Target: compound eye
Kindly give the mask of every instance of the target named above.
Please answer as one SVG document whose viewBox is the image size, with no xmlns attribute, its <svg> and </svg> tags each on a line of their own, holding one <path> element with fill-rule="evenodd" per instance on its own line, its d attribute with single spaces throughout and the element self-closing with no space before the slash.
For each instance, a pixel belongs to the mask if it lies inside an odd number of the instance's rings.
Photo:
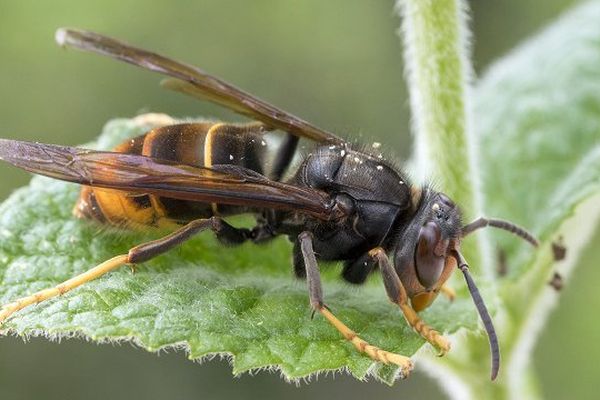
<svg viewBox="0 0 600 400">
<path fill-rule="evenodd" d="M 445 264 L 445 251 L 440 251 L 444 243 L 441 238 L 441 232 L 439 226 L 433 222 L 428 222 L 420 229 L 418 241 L 415 251 L 414 257 L 414 261 L 417 277 L 420 283 L 428 290 L 432 289 L 440 277 Z"/>
</svg>

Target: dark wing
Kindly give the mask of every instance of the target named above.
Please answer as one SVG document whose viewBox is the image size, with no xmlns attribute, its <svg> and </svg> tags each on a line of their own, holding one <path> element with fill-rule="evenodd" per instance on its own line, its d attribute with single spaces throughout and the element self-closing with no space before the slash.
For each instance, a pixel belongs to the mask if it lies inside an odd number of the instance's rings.
<svg viewBox="0 0 600 400">
<path fill-rule="evenodd" d="M 218 78 L 210 75 L 199 68 L 184 64 L 152 52 L 137 48 L 111 38 L 96 33 L 80 30 L 62 28 L 57 31 L 56 38 L 59 45 L 102 54 L 136 65 L 140 67 L 176 78 L 179 82 L 171 80 L 167 81 L 166 87 L 209 100 L 244 115 L 262 122 L 272 128 L 280 129 L 298 136 L 308 138 L 318 142 L 340 144 L 345 141 L 338 137 L 253 96 Z"/>
<path fill-rule="evenodd" d="M 145 156 L 92 150 L 4 139 L 0 139 L 0 159 L 30 172 L 72 182 L 103 188 L 107 188 L 139 193 L 144 193 L 183 200 L 270 208 L 302 212 L 323 220 L 327 220 L 333 217 L 330 198 L 326 193 L 316 190 L 273 181 L 255 172 L 242 167 L 232 165 L 216 166 L 212 168 L 204 168 L 178 164 Z"/>
</svg>

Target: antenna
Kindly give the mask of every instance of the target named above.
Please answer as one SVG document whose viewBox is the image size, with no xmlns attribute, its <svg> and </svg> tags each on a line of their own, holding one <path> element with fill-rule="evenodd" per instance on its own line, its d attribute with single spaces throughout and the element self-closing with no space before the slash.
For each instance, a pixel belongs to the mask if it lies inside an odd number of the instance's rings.
<svg viewBox="0 0 600 400">
<path fill-rule="evenodd" d="M 493 227 L 507 231 L 527 241 L 535 247 L 539 247 L 539 241 L 530 233 L 525 229 L 509 221 L 498 219 L 489 219 L 482 217 L 462 227 L 462 238 L 470 234 L 474 231 L 488 226 Z"/>
<path fill-rule="evenodd" d="M 477 287 L 469 272 L 469 268 L 463 256 L 456 250 L 451 253 L 458 263 L 458 268 L 462 271 L 472 298 L 483 323 L 489 339 L 491 355 L 491 380 L 495 380 L 498 374 L 500 363 L 500 351 L 496 332 L 491 318 L 483 300 Z"/>
</svg>

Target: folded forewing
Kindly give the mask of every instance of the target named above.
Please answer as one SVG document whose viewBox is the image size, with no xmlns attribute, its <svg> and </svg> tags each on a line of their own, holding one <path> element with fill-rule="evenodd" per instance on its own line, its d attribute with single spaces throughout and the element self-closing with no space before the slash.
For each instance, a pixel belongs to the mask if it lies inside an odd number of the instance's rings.
<svg viewBox="0 0 600 400">
<path fill-rule="evenodd" d="M 63 180 L 96 187 L 108 188 L 137 193 L 144 193 L 184 200 L 296 211 L 325 220 L 332 218 L 331 199 L 326 193 L 306 187 L 301 187 L 271 180 L 251 170 L 236 165 L 218 165 L 208 168 L 188 166 L 140 155 L 89 150 L 85 149 L 4 139 L 0 139 L 0 159 L 31 172 Z"/>
</svg>

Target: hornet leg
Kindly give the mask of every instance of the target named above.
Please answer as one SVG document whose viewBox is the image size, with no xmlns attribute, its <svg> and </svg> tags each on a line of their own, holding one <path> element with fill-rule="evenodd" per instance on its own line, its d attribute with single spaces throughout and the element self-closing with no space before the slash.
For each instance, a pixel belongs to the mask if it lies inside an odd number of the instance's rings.
<svg viewBox="0 0 600 400">
<path fill-rule="evenodd" d="M 342 335 L 355 346 L 358 351 L 365 353 L 374 360 L 382 362 L 386 364 L 391 363 L 400 366 L 404 377 L 408 376 L 413 367 L 412 361 L 407 357 L 386 351 L 372 345 L 360 338 L 357 334 L 338 319 L 324 304 L 319 269 L 313 248 L 311 233 L 304 231 L 298 237 L 300 246 L 306 270 L 309 292 L 310 302 L 313 310 L 320 312 Z"/>
<path fill-rule="evenodd" d="M 63 294 L 120 267 L 127 265 L 131 267 L 136 264 L 149 260 L 181 244 L 199 232 L 210 229 L 220 238 L 232 243 L 238 243 L 246 239 L 247 232 L 233 227 L 218 217 L 213 217 L 206 219 L 194 220 L 176 231 L 162 238 L 139 245 L 130 249 L 128 254 L 118 255 L 52 288 L 45 289 L 2 306 L 0 310 L 0 324 L 16 312 L 30 305 L 39 303 Z"/>
<path fill-rule="evenodd" d="M 442 356 L 450 350 L 450 344 L 448 340 L 438 332 L 427 325 L 418 315 L 408 303 L 408 297 L 405 289 L 385 252 L 382 248 L 378 247 L 368 252 L 372 257 L 378 261 L 387 295 L 391 301 L 399 306 L 408 324 L 422 337 L 439 350 L 439 355 Z"/>
<path fill-rule="evenodd" d="M 446 284 L 444 284 L 440 289 L 440 293 L 446 297 L 449 301 L 454 301 L 456 297 L 456 292 L 453 288 Z"/>
</svg>

